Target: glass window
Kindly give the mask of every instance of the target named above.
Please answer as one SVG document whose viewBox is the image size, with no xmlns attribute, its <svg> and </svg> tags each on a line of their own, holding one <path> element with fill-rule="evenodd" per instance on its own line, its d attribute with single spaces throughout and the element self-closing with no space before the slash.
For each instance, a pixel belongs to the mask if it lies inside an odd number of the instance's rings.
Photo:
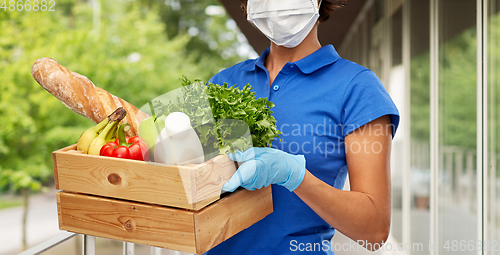
<svg viewBox="0 0 500 255">
<path fill-rule="evenodd" d="M 400 113 L 404 111 L 404 69 L 402 65 L 402 9 L 400 6 L 392 15 L 390 21 L 390 55 L 391 67 L 389 73 L 389 78 L 385 85 Z M 391 174 L 392 196 L 392 208 L 391 231 L 392 237 L 396 239 L 398 243 L 403 241 L 403 219 L 402 215 L 403 199 L 403 161 L 404 135 L 401 127 L 393 138 L 391 153 Z M 388 59 L 388 56 L 383 57 Z"/>
<path fill-rule="evenodd" d="M 500 144 L 498 140 L 500 136 L 500 73 L 498 72 L 500 65 L 500 0 L 489 0 L 488 7 L 487 55 L 488 59 L 487 78 L 487 107 L 488 111 L 487 126 L 488 130 L 486 142 L 488 146 L 486 166 L 488 170 L 485 174 L 488 181 L 486 193 L 487 201 L 487 231 L 484 238 L 485 246 L 489 244 L 490 250 L 490 254 L 500 254 L 499 250 L 500 230 L 500 173 L 498 168 L 498 164 L 500 157 Z"/>
<path fill-rule="evenodd" d="M 410 91 L 410 186 L 410 202 L 411 206 L 410 213 L 410 242 L 413 244 L 422 244 L 427 248 L 430 237 L 430 128 L 430 0 L 414 0 L 409 2 L 410 6 Z M 424 251 L 411 251 L 411 254 L 428 254 L 428 249 Z"/>
<path fill-rule="evenodd" d="M 476 102 L 476 60 L 477 56 L 476 15 L 476 1 L 464 0 L 440 0 L 439 5 L 439 150 L 438 211 L 438 240 L 439 254 L 476 254 L 476 251 L 461 251 L 458 243 L 462 240 L 477 240 L 477 210 L 482 208 L 477 208 L 476 188 L 476 141 L 477 137 Z"/>
</svg>

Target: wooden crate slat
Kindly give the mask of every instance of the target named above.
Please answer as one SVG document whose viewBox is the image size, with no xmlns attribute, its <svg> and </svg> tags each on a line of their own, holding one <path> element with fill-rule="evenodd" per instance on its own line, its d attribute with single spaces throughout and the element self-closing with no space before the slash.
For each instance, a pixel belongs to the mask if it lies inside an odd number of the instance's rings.
<svg viewBox="0 0 500 255">
<path fill-rule="evenodd" d="M 236 170 L 235 163 L 223 154 L 202 164 L 186 166 L 169 166 L 162 164 L 82 154 L 76 151 L 76 144 L 57 151 L 53 153 L 54 171 L 57 188 L 61 190 L 102 196 L 170 206 L 193 210 L 198 210 L 219 199 L 222 186 L 229 180 Z"/>
<path fill-rule="evenodd" d="M 238 191 L 228 197 L 223 198 L 216 203 L 200 211 L 195 214 L 196 239 L 197 249 L 199 253 L 203 253 L 214 247 L 220 243 L 226 240 L 262 219 L 273 211 L 272 204 L 271 186 L 259 190 L 249 191 L 244 190 Z"/>
<path fill-rule="evenodd" d="M 192 211 L 161 206 L 87 195 L 62 192 L 57 193 L 59 221 L 59 226 L 61 230 L 148 245 L 192 253 L 201 254 L 207 251 L 241 231 L 251 226 L 272 212 L 272 203 L 271 186 L 256 191 L 239 190 L 198 211 Z"/>
<path fill-rule="evenodd" d="M 57 193 L 60 218 L 60 229 L 73 232 L 120 240 L 193 253 L 196 253 L 195 246 L 194 226 L 193 213 L 185 210 L 118 200 L 63 192 Z"/>
<path fill-rule="evenodd" d="M 181 176 L 184 183 L 188 183 L 184 180 L 190 180 L 187 182 L 191 183 L 191 191 L 186 190 L 189 203 L 202 201 L 214 197 L 220 197 L 222 187 L 232 176 L 236 171 L 237 168 L 234 161 L 233 161 L 226 156 L 218 156 L 202 164 L 184 168 L 181 170 L 189 170 L 187 171 L 181 171 Z M 189 172 L 189 178 L 186 173 Z"/>
</svg>

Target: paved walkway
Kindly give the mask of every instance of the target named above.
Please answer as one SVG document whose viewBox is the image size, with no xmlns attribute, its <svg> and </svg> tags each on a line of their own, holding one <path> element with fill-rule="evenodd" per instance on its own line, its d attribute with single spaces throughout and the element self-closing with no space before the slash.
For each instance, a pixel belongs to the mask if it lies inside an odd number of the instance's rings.
<svg viewBox="0 0 500 255">
<path fill-rule="evenodd" d="M 63 232 L 58 229 L 58 221 L 56 199 L 56 190 L 53 189 L 46 193 L 35 195 L 30 198 L 30 205 L 27 222 L 27 239 L 28 247 L 31 247 L 58 235 Z M 21 250 L 22 244 L 22 207 L 16 207 L 0 210 L 0 255 L 5 255 L 16 254 Z"/>
</svg>

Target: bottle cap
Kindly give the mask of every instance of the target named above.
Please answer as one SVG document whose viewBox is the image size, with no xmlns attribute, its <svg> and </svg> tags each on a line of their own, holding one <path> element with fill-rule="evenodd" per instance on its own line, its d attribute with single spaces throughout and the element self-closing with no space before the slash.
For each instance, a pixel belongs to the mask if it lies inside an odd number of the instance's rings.
<svg viewBox="0 0 500 255">
<path fill-rule="evenodd" d="M 169 137 L 175 138 L 182 138 L 188 134 L 188 132 L 183 132 L 191 129 L 191 123 L 189 118 L 185 113 L 179 112 L 173 112 L 168 115 L 165 120 L 165 128 Z"/>
</svg>

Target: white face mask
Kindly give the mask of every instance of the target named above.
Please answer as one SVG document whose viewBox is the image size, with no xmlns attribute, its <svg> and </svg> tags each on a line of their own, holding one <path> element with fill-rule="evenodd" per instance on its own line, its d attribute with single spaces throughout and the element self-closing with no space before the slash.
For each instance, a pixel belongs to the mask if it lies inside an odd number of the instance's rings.
<svg viewBox="0 0 500 255">
<path fill-rule="evenodd" d="M 277 45 L 292 48 L 298 46 L 306 37 L 310 33 L 319 17 L 319 6 L 317 0 L 248 0 L 247 7 L 247 19 L 256 27 L 268 38 Z"/>
</svg>

